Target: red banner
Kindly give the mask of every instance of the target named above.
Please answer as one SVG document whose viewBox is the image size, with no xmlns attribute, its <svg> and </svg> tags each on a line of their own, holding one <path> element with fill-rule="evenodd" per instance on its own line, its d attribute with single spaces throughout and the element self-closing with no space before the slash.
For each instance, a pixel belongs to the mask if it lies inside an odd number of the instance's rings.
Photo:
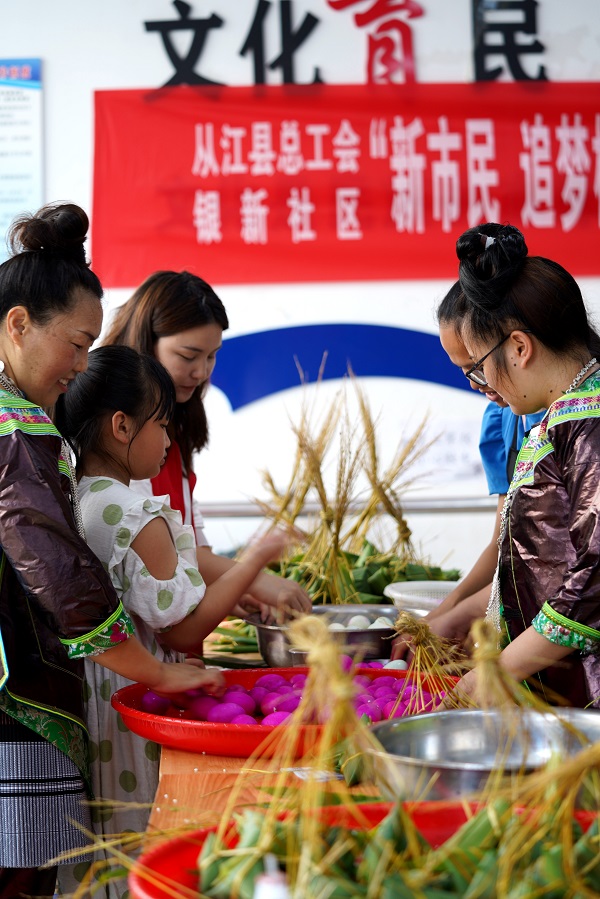
<svg viewBox="0 0 600 899">
<path fill-rule="evenodd" d="M 524 231 L 531 252 L 556 259 L 577 275 L 600 275 L 598 245 L 600 214 L 600 90 L 598 84 L 537 82 L 487 83 L 457 85 L 421 84 L 412 86 L 332 85 L 201 88 L 184 87 L 96 92 L 94 195 L 92 237 L 93 265 L 107 287 L 134 287 L 156 269 L 191 269 L 214 283 L 326 281 L 453 277 L 456 273 L 455 238 L 464 230 L 483 221 L 510 222 Z"/>
</svg>

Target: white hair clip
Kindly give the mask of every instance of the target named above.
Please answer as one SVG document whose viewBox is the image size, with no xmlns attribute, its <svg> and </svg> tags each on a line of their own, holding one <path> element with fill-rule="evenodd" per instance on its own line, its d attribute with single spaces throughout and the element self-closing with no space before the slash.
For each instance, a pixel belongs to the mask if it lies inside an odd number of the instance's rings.
<svg viewBox="0 0 600 899">
<path fill-rule="evenodd" d="M 486 238 L 485 249 L 486 250 L 496 242 L 496 241 L 495 237 L 491 236 L 487 236 Z"/>
</svg>

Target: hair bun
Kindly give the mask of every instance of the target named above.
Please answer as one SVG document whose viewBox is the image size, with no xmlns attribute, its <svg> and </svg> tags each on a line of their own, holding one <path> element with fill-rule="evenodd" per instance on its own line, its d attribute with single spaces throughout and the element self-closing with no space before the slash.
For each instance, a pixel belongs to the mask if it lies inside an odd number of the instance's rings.
<svg viewBox="0 0 600 899">
<path fill-rule="evenodd" d="M 480 226 L 469 229 L 458 238 L 456 245 L 456 251 L 459 262 L 469 262 L 474 265 L 480 265 L 482 276 L 486 269 L 494 270 L 518 263 L 527 256 L 528 250 L 524 236 L 520 230 L 513 226 L 494 223 L 485 223 Z"/>
<path fill-rule="evenodd" d="M 12 225 L 9 232 L 9 246 L 14 254 L 23 251 L 53 252 L 73 259 L 87 265 L 83 246 L 89 226 L 89 220 L 85 211 L 75 204 L 51 204 L 44 207 L 34 214 L 21 216 Z"/>
</svg>

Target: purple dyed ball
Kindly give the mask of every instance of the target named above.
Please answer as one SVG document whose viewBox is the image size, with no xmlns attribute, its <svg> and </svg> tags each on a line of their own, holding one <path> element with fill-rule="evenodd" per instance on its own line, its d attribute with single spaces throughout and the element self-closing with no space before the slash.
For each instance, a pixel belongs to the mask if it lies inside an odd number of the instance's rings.
<svg viewBox="0 0 600 899">
<path fill-rule="evenodd" d="M 216 705 L 207 712 L 206 721 L 213 723 L 230 723 L 233 718 L 246 714 L 242 706 L 232 702 L 225 702 Z"/>
<path fill-rule="evenodd" d="M 141 707 L 146 712 L 158 715 L 165 715 L 171 705 L 170 700 L 149 690 L 141 697 Z"/>
<path fill-rule="evenodd" d="M 188 708 L 187 713 L 188 717 L 203 721 L 207 720 L 207 715 L 212 708 L 219 705 L 219 701 L 213 697 L 205 696 L 201 696 L 191 702 Z"/>
<path fill-rule="evenodd" d="M 276 711 L 264 717 L 260 723 L 263 725 L 270 726 L 282 724 L 290 718 L 290 713 L 282 711 Z"/>
<path fill-rule="evenodd" d="M 226 703 L 233 703 L 241 706 L 246 714 L 251 715 L 255 710 L 257 706 L 256 702 L 250 694 L 246 692 L 226 690 L 222 700 Z"/>
</svg>

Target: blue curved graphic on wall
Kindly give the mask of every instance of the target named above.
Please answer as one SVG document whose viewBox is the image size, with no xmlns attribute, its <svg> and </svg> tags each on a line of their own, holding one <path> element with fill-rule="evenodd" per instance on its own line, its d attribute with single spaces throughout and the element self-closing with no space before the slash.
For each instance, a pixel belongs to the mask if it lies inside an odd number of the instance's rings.
<svg viewBox="0 0 600 899">
<path fill-rule="evenodd" d="M 212 382 L 226 394 L 234 410 L 281 391 L 301 385 L 300 368 L 306 382 L 317 381 L 323 358 L 327 354 L 322 377 L 326 379 L 342 378 L 347 374 L 349 365 L 357 377 L 384 377 L 417 379 L 459 389 L 470 389 L 461 371 L 450 362 L 442 348 L 437 335 L 395 327 L 341 323 L 310 325 L 264 331 L 225 339 L 220 351 Z"/>
</svg>

